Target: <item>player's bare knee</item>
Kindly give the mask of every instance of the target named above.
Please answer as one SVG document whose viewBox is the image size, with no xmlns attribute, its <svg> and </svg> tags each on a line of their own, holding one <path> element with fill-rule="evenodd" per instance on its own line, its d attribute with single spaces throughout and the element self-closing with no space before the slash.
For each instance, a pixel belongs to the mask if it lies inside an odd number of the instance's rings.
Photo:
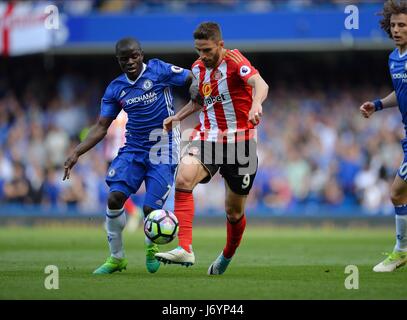
<svg viewBox="0 0 407 320">
<path fill-rule="evenodd" d="M 116 210 L 121 209 L 123 208 L 124 204 L 127 199 L 126 195 L 120 192 L 110 192 L 108 198 L 108 208 L 112 210 Z"/>
<path fill-rule="evenodd" d="M 180 189 L 191 190 L 193 189 L 194 185 L 194 177 L 190 175 L 180 174 L 178 174 L 176 178 L 176 188 Z"/>
<path fill-rule="evenodd" d="M 243 211 L 237 210 L 236 208 L 230 207 L 228 208 L 227 206 L 226 210 L 227 220 L 228 218 L 229 222 L 234 223 L 238 221 L 243 215 Z"/>
<path fill-rule="evenodd" d="M 400 189 L 392 189 L 390 195 L 393 205 L 399 205 L 406 204 L 407 200 L 407 192 L 404 191 Z"/>
</svg>

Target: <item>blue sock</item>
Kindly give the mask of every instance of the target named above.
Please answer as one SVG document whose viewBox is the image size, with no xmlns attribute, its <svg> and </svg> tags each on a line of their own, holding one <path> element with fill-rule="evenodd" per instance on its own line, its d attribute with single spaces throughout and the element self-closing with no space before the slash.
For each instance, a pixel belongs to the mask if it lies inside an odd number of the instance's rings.
<svg viewBox="0 0 407 320">
<path fill-rule="evenodd" d="M 407 205 L 403 205 L 399 206 L 395 207 L 396 214 L 395 218 L 396 226 L 396 242 L 395 251 L 407 251 Z"/>
</svg>

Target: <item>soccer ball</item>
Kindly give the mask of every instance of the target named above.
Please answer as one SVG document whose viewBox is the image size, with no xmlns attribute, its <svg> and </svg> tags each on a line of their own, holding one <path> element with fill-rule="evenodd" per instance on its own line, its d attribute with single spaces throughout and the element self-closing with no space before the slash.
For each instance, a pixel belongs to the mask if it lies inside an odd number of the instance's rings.
<svg viewBox="0 0 407 320">
<path fill-rule="evenodd" d="M 144 231 L 147 237 L 153 242 L 157 244 L 165 244 L 171 242 L 177 235 L 179 227 L 178 226 L 178 221 L 175 215 L 171 211 L 161 209 L 152 211 L 147 217 L 144 222 Z"/>
</svg>

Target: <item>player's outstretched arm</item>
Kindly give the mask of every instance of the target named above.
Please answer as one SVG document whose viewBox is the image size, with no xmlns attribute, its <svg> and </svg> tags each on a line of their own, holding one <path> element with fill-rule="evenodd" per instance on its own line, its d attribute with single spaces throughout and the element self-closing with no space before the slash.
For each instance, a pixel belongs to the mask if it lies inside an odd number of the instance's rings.
<svg viewBox="0 0 407 320">
<path fill-rule="evenodd" d="M 192 114 L 202 109 L 203 101 L 202 97 L 199 92 L 199 87 L 197 79 L 196 79 L 191 72 L 188 77 L 191 84 L 189 90 L 191 100 L 174 115 L 167 118 L 163 121 L 163 130 L 168 132 L 173 126 L 173 122 L 179 122 L 183 120 Z"/>
<path fill-rule="evenodd" d="M 201 105 L 194 101 L 191 100 L 183 107 L 173 116 L 171 116 L 167 118 L 163 121 L 163 130 L 168 132 L 172 129 L 174 121 L 175 122 L 179 122 L 183 120 L 189 116 L 190 115 L 200 110 L 202 107 Z"/>
<path fill-rule="evenodd" d="M 70 156 L 67 159 L 64 164 L 64 176 L 62 180 L 69 179 L 71 170 L 78 160 L 78 158 L 92 148 L 106 136 L 109 127 L 114 119 L 110 118 L 100 117 L 97 123 L 91 127 L 87 136 L 74 150 Z"/>
<path fill-rule="evenodd" d="M 383 109 L 386 108 L 396 107 L 398 104 L 397 98 L 395 93 L 394 91 L 386 97 L 380 100 L 370 101 L 364 102 L 360 107 L 360 111 L 363 117 L 368 118 L 375 112 Z"/>
<path fill-rule="evenodd" d="M 248 121 L 254 125 L 258 124 L 260 119 L 262 115 L 262 104 L 267 97 L 268 93 L 269 87 L 262 77 L 257 73 L 248 79 L 248 84 L 253 88 L 254 92 L 253 100 L 251 109 L 249 115 Z"/>
<path fill-rule="evenodd" d="M 174 122 L 179 122 L 183 120 L 192 114 L 202 109 L 203 104 L 204 102 L 202 97 L 199 92 L 199 85 L 197 79 L 193 76 L 192 72 L 188 75 L 186 83 L 190 83 L 189 91 L 191 99 L 188 103 L 184 106 L 173 116 L 166 118 L 163 122 L 163 130 L 167 132 L 171 130 Z"/>
</svg>

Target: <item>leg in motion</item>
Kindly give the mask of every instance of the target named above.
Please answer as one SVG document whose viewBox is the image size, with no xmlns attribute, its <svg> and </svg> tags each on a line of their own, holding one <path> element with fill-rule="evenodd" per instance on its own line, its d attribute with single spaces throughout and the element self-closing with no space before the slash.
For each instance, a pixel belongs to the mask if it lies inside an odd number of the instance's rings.
<svg viewBox="0 0 407 320">
<path fill-rule="evenodd" d="M 399 170 L 399 174 L 394 181 L 391 188 L 391 199 L 395 209 L 396 240 L 396 244 L 392 253 L 386 254 L 387 255 L 386 259 L 381 262 L 374 267 L 372 271 L 379 272 L 391 272 L 404 265 L 407 263 L 407 183 L 399 175 L 405 170 Z"/>
<path fill-rule="evenodd" d="M 153 273 L 157 272 L 160 266 L 160 265 L 159 261 L 155 258 L 155 254 L 159 252 L 159 250 L 158 245 L 154 243 L 146 236 L 145 235 L 145 239 L 146 261 L 146 266 L 147 270 L 149 273 Z M 150 213 L 155 210 L 147 205 L 143 205 L 144 218 L 148 217 L 149 212 Z"/>
<path fill-rule="evenodd" d="M 179 246 L 171 251 L 156 254 L 157 259 L 165 263 L 171 263 L 189 266 L 195 264 L 195 257 L 192 248 L 192 230 L 194 211 L 194 207 L 193 190 L 198 183 L 208 176 L 208 173 L 199 160 L 192 156 L 186 156 L 180 163 L 176 179 L 174 212 L 178 219 L 179 223 L 179 232 L 178 234 Z"/>
<path fill-rule="evenodd" d="M 126 223 L 126 215 L 124 211 L 124 204 L 128 196 L 121 192 L 114 191 L 109 193 L 108 204 L 106 215 L 106 223 L 107 237 L 111 256 L 107 258 L 106 262 L 94 271 L 94 274 L 109 274 L 126 269 L 127 263 L 123 247 L 122 237 L 122 233 Z"/>
<path fill-rule="evenodd" d="M 244 213 L 247 196 L 245 195 L 240 195 L 233 192 L 225 180 L 226 194 L 225 207 L 226 211 L 226 215 L 227 237 L 226 244 L 223 250 L 213 263 L 209 266 L 208 273 L 210 275 L 219 275 L 225 272 L 235 253 L 240 244 L 246 225 L 246 218 Z"/>
</svg>

